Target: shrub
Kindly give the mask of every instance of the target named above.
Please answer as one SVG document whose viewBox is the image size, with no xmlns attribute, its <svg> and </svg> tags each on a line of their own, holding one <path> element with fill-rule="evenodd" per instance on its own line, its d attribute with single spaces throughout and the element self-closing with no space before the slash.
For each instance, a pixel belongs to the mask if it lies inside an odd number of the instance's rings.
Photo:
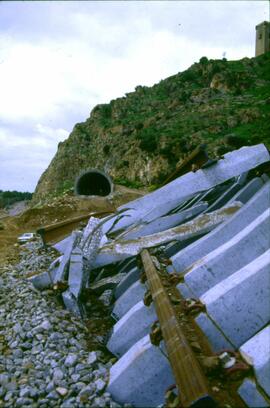
<svg viewBox="0 0 270 408">
<path fill-rule="evenodd" d="M 199 63 L 203 65 L 206 65 L 208 62 L 208 58 L 205 56 L 204 56 L 200 58 Z"/>
<path fill-rule="evenodd" d="M 181 79 L 185 82 L 187 82 L 196 81 L 197 77 L 197 74 L 194 72 L 190 70 L 188 70 L 184 72 L 181 75 Z"/>
<path fill-rule="evenodd" d="M 90 135 L 87 130 L 84 123 L 79 123 L 75 125 L 75 129 L 79 134 L 79 135 L 82 139 L 90 141 Z"/>
<path fill-rule="evenodd" d="M 239 148 L 244 144 L 242 139 L 241 137 L 234 134 L 228 134 L 225 139 L 227 144 L 234 147 Z"/>
<path fill-rule="evenodd" d="M 138 135 L 138 139 L 140 140 L 140 147 L 141 149 L 150 153 L 154 152 L 157 148 L 157 132 L 156 128 L 152 128 L 146 128 L 142 129 Z"/>
<path fill-rule="evenodd" d="M 217 155 L 221 156 L 225 154 L 231 150 L 228 146 L 222 145 L 220 146 L 218 146 L 216 150 Z"/>
<path fill-rule="evenodd" d="M 103 148 L 103 153 L 106 155 L 108 155 L 110 151 L 110 146 L 106 144 Z"/>
<path fill-rule="evenodd" d="M 139 181 L 133 180 L 132 181 L 127 179 L 121 178 L 116 178 L 118 177 L 114 178 L 114 183 L 117 184 L 130 188 L 138 189 L 139 188 L 143 187 L 143 183 Z"/>
<path fill-rule="evenodd" d="M 31 200 L 33 194 L 28 192 L 8 191 L 1 191 L 0 189 L 0 208 L 5 208 L 3 207 L 8 206 L 13 204 L 16 202 L 26 200 Z"/>
<path fill-rule="evenodd" d="M 69 180 L 65 180 L 56 190 L 55 192 L 55 196 L 60 196 L 64 194 L 65 193 L 72 193 L 74 190 L 74 181 Z"/>
<path fill-rule="evenodd" d="M 111 110 L 111 105 L 109 104 L 100 104 L 99 107 L 99 111 L 101 115 L 104 119 L 108 119 L 111 118 L 112 108 Z"/>
<path fill-rule="evenodd" d="M 135 124 L 135 128 L 137 131 L 143 128 L 143 126 L 144 126 L 142 122 L 139 122 Z"/>
</svg>

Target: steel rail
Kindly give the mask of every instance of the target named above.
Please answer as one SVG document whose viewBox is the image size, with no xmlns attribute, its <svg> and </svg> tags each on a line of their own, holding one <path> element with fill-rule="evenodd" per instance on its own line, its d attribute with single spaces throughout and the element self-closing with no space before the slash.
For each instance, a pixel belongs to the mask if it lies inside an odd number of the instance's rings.
<svg viewBox="0 0 270 408">
<path fill-rule="evenodd" d="M 214 401 L 210 395 L 208 389 L 207 381 L 197 360 L 178 322 L 175 312 L 152 260 L 151 256 L 145 248 L 141 253 L 141 258 L 149 286 L 165 344 L 178 389 L 180 394 L 180 400 L 183 407 L 215 406 Z"/>
<path fill-rule="evenodd" d="M 42 239 L 44 246 L 55 243 L 69 235 L 82 221 L 88 220 L 92 215 L 97 217 L 103 215 L 110 214 L 113 212 L 105 211 L 102 212 L 93 212 L 83 215 L 65 220 L 64 221 L 48 225 L 40 228 L 36 230 L 36 233 L 40 235 Z"/>
</svg>

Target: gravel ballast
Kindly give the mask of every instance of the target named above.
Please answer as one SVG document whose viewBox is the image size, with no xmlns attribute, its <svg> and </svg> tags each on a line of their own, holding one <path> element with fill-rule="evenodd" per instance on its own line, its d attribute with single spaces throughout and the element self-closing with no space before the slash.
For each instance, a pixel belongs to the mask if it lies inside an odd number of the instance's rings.
<svg viewBox="0 0 270 408">
<path fill-rule="evenodd" d="M 46 252 L 41 248 L 39 243 L 30 243 L 22 246 L 20 263 L 16 265 L 9 264 L 0 267 L 0 407 L 61 407 L 65 408 L 82 407 L 119 407 L 106 391 L 109 369 L 112 364 L 109 357 L 99 350 L 89 350 L 88 341 L 90 334 L 83 321 L 72 315 L 56 300 L 54 294 L 49 290 L 41 292 L 35 289 L 27 278 L 27 275 L 44 271 L 56 256 L 52 251 Z"/>
</svg>

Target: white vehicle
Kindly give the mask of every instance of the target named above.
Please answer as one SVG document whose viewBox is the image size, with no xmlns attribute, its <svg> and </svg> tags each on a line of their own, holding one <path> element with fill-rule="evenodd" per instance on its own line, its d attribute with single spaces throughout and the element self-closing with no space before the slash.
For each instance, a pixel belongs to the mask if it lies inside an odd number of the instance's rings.
<svg viewBox="0 0 270 408">
<path fill-rule="evenodd" d="M 36 234 L 34 233 L 24 233 L 23 235 L 19 236 L 17 240 L 19 244 L 20 243 L 24 243 L 34 240 L 36 238 Z"/>
</svg>

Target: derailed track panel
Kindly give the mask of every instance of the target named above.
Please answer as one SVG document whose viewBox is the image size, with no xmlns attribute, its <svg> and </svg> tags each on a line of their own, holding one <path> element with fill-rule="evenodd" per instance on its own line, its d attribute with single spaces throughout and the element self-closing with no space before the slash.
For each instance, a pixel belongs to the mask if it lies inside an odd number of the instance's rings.
<svg viewBox="0 0 270 408">
<path fill-rule="evenodd" d="M 134 202 L 102 220 L 91 219 L 84 231 L 74 232 L 67 242 L 54 280 L 66 285 L 62 297 L 67 308 L 80 317 L 89 299 L 84 299 L 85 290 L 93 291 L 96 297 L 112 309 L 112 315 L 117 321 L 104 341 L 108 350 L 119 358 L 111 367 L 107 390 L 119 404 L 130 404 L 135 407 L 157 407 L 164 403 L 166 408 L 223 406 L 234 408 L 259 406 L 253 403 L 259 400 L 268 401 L 268 383 L 264 382 L 265 367 L 261 365 L 262 355 L 268 365 L 270 360 L 268 351 L 256 343 L 258 338 L 262 344 L 269 335 L 264 326 L 269 323 L 269 315 L 261 312 L 269 298 L 269 288 L 265 283 L 268 277 L 266 269 L 269 263 L 268 253 L 264 253 L 268 248 L 269 208 L 269 180 L 266 175 L 250 179 L 248 171 L 270 157 L 261 146 L 256 146 L 230 154 L 225 160 L 179 178 L 176 184 L 182 188 L 176 189 L 175 181 L 156 192 Z M 258 256 L 263 256 L 263 276 L 258 267 Z M 236 330 L 238 340 L 236 344 L 232 338 Z M 95 312 L 90 304 L 91 317 L 95 318 Z M 142 263 L 145 271 L 139 280 Z M 263 330 L 254 339 L 258 328 Z M 177 383 L 178 394 L 172 391 Z M 109 329 L 110 323 L 109 319 L 104 330 Z M 225 212 L 227 217 L 216 218 Z M 201 206 L 199 211 L 195 211 L 195 206 Z M 135 265 L 136 257 L 141 264 Z M 55 271 L 51 266 L 50 275 Z M 191 220 L 185 216 L 192 214 Z"/>
<path fill-rule="evenodd" d="M 214 354 L 207 339 L 194 320 L 197 315 L 201 310 L 202 305 L 198 303 L 191 307 L 179 293 L 176 287 L 181 277 L 166 273 L 166 259 L 162 251 L 156 249 L 153 256 L 147 250 L 141 251 L 139 263 L 142 262 L 143 268 L 155 307 L 161 330 L 161 336 L 153 337 L 153 344 L 158 345 L 160 340 L 164 341 L 179 393 L 172 403 L 170 394 L 166 399 L 166 407 L 222 407 L 226 405 L 230 407 L 239 408 L 246 406 L 239 397 L 237 390 L 241 384 L 243 377 L 251 373 L 247 365 L 243 371 L 237 369 L 238 364 L 243 364 L 237 353 L 236 370 L 231 372 L 224 367 L 220 357 L 224 350 Z M 145 303 L 149 304 L 147 297 Z M 159 337 L 159 342 L 155 341 Z"/>
<path fill-rule="evenodd" d="M 63 239 L 69 235 L 75 228 L 79 226 L 80 223 L 88 221 L 91 216 L 96 216 L 94 217 L 103 216 L 111 213 L 112 212 L 105 211 L 101 212 L 94 212 L 84 215 L 73 218 L 60 222 L 52 224 L 39 228 L 36 232 L 41 236 L 44 246 L 49 244 L 51 245 Z"/>
<path fill-rule="evenodd" d="M 141 256 L 150 289 L 155 306 L 169 358 L 180 393 L 181 402 L 183 406 L 191 406 L 195 403 L 201 400 L 207 401 L 208 406 L 215 406 L 213 399 L 210 396 L 206 380 L 202 371 L 179 325 L 172 306 L 165 290 L 159 277 L 148 250 L 143 250 Z"/>
</svg>

